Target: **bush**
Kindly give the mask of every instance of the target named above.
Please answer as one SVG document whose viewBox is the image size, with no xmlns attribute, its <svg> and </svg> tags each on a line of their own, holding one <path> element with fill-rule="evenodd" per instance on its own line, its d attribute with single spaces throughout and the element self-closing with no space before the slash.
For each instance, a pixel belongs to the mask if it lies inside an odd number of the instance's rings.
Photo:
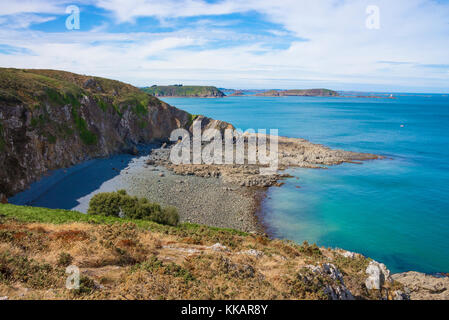
<svg viewBox="0 0 449 320">
<path fill-rule="evenodd" d="M 92 198 L 89 203 L 88 214 L 94 215 L 115 216 L 117 217 L 120 216 L 121 210 L 122 195 L 119 193 L 98 193 Z"/>
<path fill-rule="evenodd" d="M 59 254 L 57 264 L 59 266 L 67 267 L 68 266 L 73 262 L 73 258 L 70 254 L 63 252 Z"/>
<path fill-rule="evenodd" d="M 179 222 L 179 215 L 177 209 L 174 207 L 170 207 L 162 208 L 159 204 L 150 202 L 146 199 L 142 198 L 133 197 L 127 194 L 125 190 L 120 190 L 116 192 L 96 194 L 91 200 L 89 204 L 88 214 L 110 216 L 123 217 L 131 219 L 136 219 L 153 221 L 162 224 L 176 226 Z"/>
</svg>

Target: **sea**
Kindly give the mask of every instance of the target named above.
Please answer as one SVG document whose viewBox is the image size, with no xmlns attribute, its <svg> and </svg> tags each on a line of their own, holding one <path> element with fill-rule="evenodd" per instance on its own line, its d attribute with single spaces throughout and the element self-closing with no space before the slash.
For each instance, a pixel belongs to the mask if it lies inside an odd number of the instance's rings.
<svg viewBox="0 0 449 320">
<path fill-rule="evenodd" d="M 386 264 L 393 273 L 411 271 L 430 273 L 449 273 L 449 96 L 432 94 L 394 94 L 393 98 L 327 97 L 265 97 L 248 95 L 215 99 L 189 98 L 162 98 L 165 102 L 194 114 L 199 114 L 229 122 L 239 129 L 278 129 L 279 135 L 306 139 L 312 142 L 350 151 L 373 153 L 384 156 L 384 160 L 367 161 L 360 164 L 347 164 L 332 166 L 325 170 L 294 168 L 286 171 L 294 177 L 286 179 L 281 187 L 273 187 L 268 190 L 259 215 L 270 236 L 301 242 L 305 241 L 323 246 L 354 251 Z M 114 169 L 120 170 L 134 163 L 130 155 L 121 155 L 110 159 L 96 160 L 57 172 L 32 185 L 30 189 L 10 199 L 12 203 L 69 209 L 77 209 L 81 203 L 66 195 L 76 192 L 76 199 L 100 190 L 113 190 Z"/>
<path fill-rule="evenodd" d="M 194 114 L 199 114 L 229 122 L 239 129 L 278 129 L 281 136 L 304 138 L 314 143 L 351 151 L 372 153 L 385 156 L 384 160 L 369 161 L 362 164 L 345 164 L 331 167 L 327 170 L 315 169 L 291 169 L 287 171 L 294 177 L 284 181 L 284 186 L 270 188 L 262 206 L 261 218 L 271 236 L 302 242 L 316 243 L 320 246 L 341 248 L 360 253 L 386 264 L 392 272 L 418 271 L 428 273 L 449 272 L 449 96 L 432 94 L 394 94 L 392 99 L 383 98 L 329 97 L 272 97 L 246 96 L 217 99 L 183 98 L 164 98 L 166 102 Z"/>
</svg>

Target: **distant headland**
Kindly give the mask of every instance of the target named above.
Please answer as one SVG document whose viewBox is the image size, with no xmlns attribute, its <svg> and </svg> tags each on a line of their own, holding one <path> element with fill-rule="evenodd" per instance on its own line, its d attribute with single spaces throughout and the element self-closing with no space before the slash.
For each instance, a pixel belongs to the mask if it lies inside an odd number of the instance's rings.
<svg viewBox="0 0 449 320">
<path fill-rule="evenodd" d="M 300 90 L 296 89 L 294 90 L 286 90 L 282 91 L 276 90 L 271 90 L 264 92 L 258 93 L 255 95 L 260 96 L 267 96 L 271 97 L 284 96 L 311 96 L 326 97 L 330 97 L 339 96 L 338 92 L 332 90 L 326 89 L 302 89 Z"/>
<path fill-rule="evenodd" d="M 211 86 L 185 86 L 181 84 L 177 85 L 161 86 L 154 85 L 150 87 L 141 88 L 143 91 L 156 97 L 190 97 L 213 98 L 220 98 L 226 95 L 221 91 L 215 87 Z"/>
</svg>

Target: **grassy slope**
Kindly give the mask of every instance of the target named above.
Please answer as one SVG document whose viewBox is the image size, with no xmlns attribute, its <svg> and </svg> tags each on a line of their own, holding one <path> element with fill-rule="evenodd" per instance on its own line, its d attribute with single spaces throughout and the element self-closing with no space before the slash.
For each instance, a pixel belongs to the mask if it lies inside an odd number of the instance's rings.
<svg viewBox="0 0 449 320">
<path fill-rule="evenodd" d="M 18 206 L 5 204 L 0 206 L 0 296 L 8 296 L 12 299 L 125 299 L 327 299 L 324 289 L 326 285 L 340 285 L 326 275 L 313 274 L 306 266 L 333 263 L 342 271 L 346 286 L 359 298 L 378 298 L 386 293 L 367 291 L 363 284 L 366 277 L 365 270 L 370 260 L 361 256 L 355 259 L 345 258 L 334 250 L 304 244 L 300 246 L 289 241 L 273 240 L 257 235 L 243 233 L 233 230 L 214 228 L 191 224 L 182 224 L 177 227 L 164 226 L 148 221 L 130 220 L 110 217 L 88 216 L 77 212 Z M 65 289 L 65 267 L 70 264 L 78 266 L 82 273 L 81 290 L 73 291 Z M 216 243 L 224 244 L 228 249 L 224 251 L 215 250 L 210 246 Z M 261 253 L 258 257 L 246 253 L 247 249 Z"/>
<path fill-rule="evenodd" d="M 243 236 L 248 234 L 237 230 L 212 227 L 207 227 L 200 225 L 188 223 L 183 223 L 176 227 L 166 226 L 150 221 L 131 219 L 120 218 L 109 216 L 88 215 L 75 211 L 25 206 L 20 206 L 9 204 L 0 204 L 0 217 L 3 217 L 26 223 L 40 223 L 63 224 L 79 222 L 84 223 L 96 224 L 133 223 L 140 228 L 145 229 L 150 229 L 154 231 L 170 233 L 194 232 L 198 230 L 207 230 L 212 235 L 219 233 L 228 233 L 230 236 L 237 235 Z"/>
<path fill-rule="evenodd" d="M 137 115 L 142 116 L 148 113 L 147 105 L 161 103 L 158 99 L 130 85 L 118 81 L 95 77 L 85 76 L 63 71 L 50 70 L 0 68 L 0 104 L 4 106 L 13 106 L 21 104 L 31 111 L 33 117 L 31 121 L 31 128 L 36 130 L 51 143 L 55 143 L 58 138 L 64 139 L 74 133 L 73 126 L 85 144 L 90 145 L 95 145 L 98 137 L 88 129 L 88 125 L 79 112 L 82 96 L 90 96 L 103 111 L 111 110 L 121 116 L 125 110 L 129 109 Z M 60 124 L 52 122 L 48 113 L 48 107 L 58 108 L 70 104 L 74 124 Z M 2 134 L 2 125 L 0 121 L 0 151 L 4 146 L 4 138 Z"/>
<path fill-rule="evenodd" d="M 127 102 L 138 102 L 144 104 L 148 103 L 150 100 L 157 101 L 157 100 L 138 89 L 128 84 L 113 80 L 97 77 L 85 76 L 63 71 L 53 70 L 25 69 L 0 68 L 0 102 L 22 102 L 32 107 L 46 101 L 62 104 L 66 102 L 73 102 L 69 98 L 79 98 L 83 95 L 87 95 L 92 94 L 99 98 L 108 98 L 107 103 L 113 104 L 119 106 Z M 94 80 L 95 85 L 85 86 L 86 81 L 90 79 Z"/>
<path fill-rule="evenodd" d="M 141 89 L 145 92 L 155 96 L 166 96 L 187 97 L 210 96 L 225 96 L 220 90 L 215 87 L 209 86 L 154 86 Z"/>
</svg>

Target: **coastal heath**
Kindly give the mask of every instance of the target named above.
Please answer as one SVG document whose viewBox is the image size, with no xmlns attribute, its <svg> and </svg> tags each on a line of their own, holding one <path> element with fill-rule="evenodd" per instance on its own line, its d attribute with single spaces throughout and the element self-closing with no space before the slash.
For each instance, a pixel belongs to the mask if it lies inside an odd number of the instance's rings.
<svg viewBox="0 0 449 320">
<path fill-rule="evenodd" d="M 225 165 L 236 164 L 242 165 L 246 164 L 253 165 L 258 164 L 262 166 L 259 174 L 264 175 L 271 175 L 277 172 L 279 162 L 278 155 L 278 129 L 270 129 L 270 135 L 267 135 L 265 129 L 258 129 L 258 133 L 253 129 L 249 129 L 244 132 L 239 129 L 228 128 L 222 131 L 212 127 L 202 131 L 201 120 L 196 120 L 193 124 L 192 136 L 188 130 L 181 128 L 173 130 L 170 136 L 170 141 L 176 143 L 170 153 L 170 160 L 174 165 L 185 164 L 206 164 Z M 267 150 L 267 137 L 269 140 L 269 147 Z M 223 153 L 223 144 L 224 146 L 224 156 Z M 246 151 L 247 157 L 244 156 Z"/>
</svg>

